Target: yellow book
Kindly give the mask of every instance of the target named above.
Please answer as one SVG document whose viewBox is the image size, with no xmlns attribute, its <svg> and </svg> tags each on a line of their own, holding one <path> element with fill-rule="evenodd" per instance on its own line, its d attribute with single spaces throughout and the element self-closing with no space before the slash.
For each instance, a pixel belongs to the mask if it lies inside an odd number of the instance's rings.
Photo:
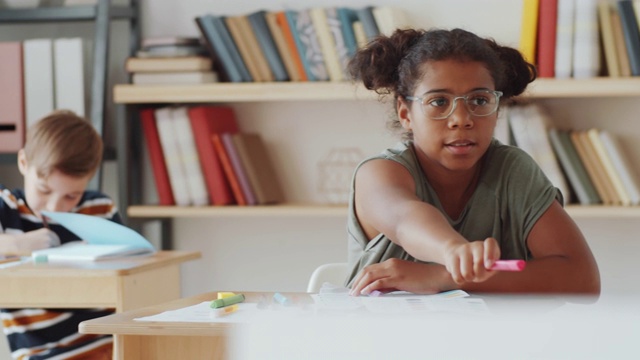
<svg viewBox="0 0 640 360">
<path fill-rule="evenodd" d="M 262 76 L 261 71 L 259 70 L 256 58 L 252 54 L 252 50 L 242 33 L 242 28 L 240 24 L 239 16 L 230 16 L 223 18 L 226 24 L 230 34 L 237 47 L 254 82 L 261 82 L 266 80 Z"/>
<path fill-rule="evenodd" d="M 600 29 L 601 29 L 602 43 L 605 57 L 608 76 L 613 77 L 620 77 L 620 69 L 619 62 L 617 55 L 614 33 L 613 32 L 613 25 L 611 19 L 611 5 L 607 2 L 600 2 L 598 5 L 598 13 Z"/>
<path fill-rule="evenodd" d="M 241 34 L 244 38 L 245 42 L 249 47 L 250 56 L 253 57 L 256 64 L 262 81 L 273 82 L 275 79 L 267 60 L 260 46 L 256 36 L 246 15 L 242 15 L 237 17 L 238 24 L 240 28 Z"/>
<path fill-rule="evenodd" d="M 327 16 L 324 7 L 314 7 L 309 10 L 311 21 L 316 31 L 321 51 L 323 55 L 329 76 L 330 81 L 342 81 L 344 78 L 340 61 L 336 48 L 336 44 L 328 24 Z"/>
<path fill-rule="evenodd" d="M 357 46 L 359 48 L 363 48 L 368 42 L 365 30 L 363 25 L 361 21 L 356 21 L 354 22 L 353 22 L 352 26 L 356 40 Z"/>
<path fill-rule="evenodd" d="M 598 172 L 593 159 L 587 151 L 584 142 L 581 137 L 579 131 L 570 131 L 570 138 L 591 180 L 601 200 L 604 205 L 611 205 L 613 201 L 602 178 Z"/>
<path fill-rule="evenodd" d="M 616 9 L 612 9 L 610 12 L 613 34 L 616 46 L 617 58 L 619 62 L 620 76 L 625 77 L 630 77 L 631 75 L 630 64 L 627 52 L 626 45 L 622 28 L 621 20 L 619 14 Z"/>
<path fill-rule="evenodd" d="M 622 205 L 629 206 L 631 203 L 630 197 L 623 184 L 622 179 L 615 167 L 600 137 L 600 133 L 597 129 L 593 128 L 586 132 L 588 137 L 594 148 L 597 155 L 604 167 L 604 174 L 612 184 L 616 194 Z"/>
<path fill-rule="evenodd" d="M 532 64 L 535 64 L 536 54 L 537 34 L 539 11 L 539 0 L 523 0 L 523 6 L 521 30 L 519 49 L 526 61 Z"/>
</svg>

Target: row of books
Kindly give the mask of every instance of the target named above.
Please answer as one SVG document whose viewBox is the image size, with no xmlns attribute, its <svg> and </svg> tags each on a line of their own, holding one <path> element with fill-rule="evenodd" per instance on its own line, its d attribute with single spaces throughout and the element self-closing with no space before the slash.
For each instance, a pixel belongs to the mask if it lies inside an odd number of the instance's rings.
<svg viewBox="0 0 640 360">
<path fill-rule="evenodd" d="M 259 134 L 240 132 L 233 109 L 226 106 L 178 106 L 176 107 L 148 108 L 140 110 L 140 118 L 152 168 L 160 205 L 196 206 L 213 205 L 259 205 L 283 202 L 283 194 L 266 145 Z"/>
<path fill-rule="evenodd" d="M 83 58 L 83 42 L 81 38 L 59 38 L 57 39 L 31 39 L 20 42 L 0 42 L 0 117 L 0 152 L 13 153 L 21 149 L 24 143 L 25 129 L 55 109 L 69 109 L 81 116 L 85 115 L 84 73 Z"/>
<path fill-rule="evenodd" d="M 132 74 L 132 83 L 138 85 L 177 84 L 189 84 L 210 83 L 218 81 L 218 74 L 212 70 L 212 59 L 206 55 L 206 49 L 201 45 L 199 38 L 183 37 L 157 37 L 153 38 L 146 38 L 142 41 L 141 48 L 137 51 L 136 56 L 128 58 L 125 63 L 125 70 Z"/>
<path fill-rule="evenodd" d="M 615 2 L 592 0 L 524 0 L 520 49 L 529 62 L 536 64 L 540 77 L 571 78 L 586 78 L 604 75 L 612 77 L 640 76 L 640 29 L 637 22 L 640 17 L 640 2 L 631 0 L 619 0 Z"/>
<path fill-rule="evenodd" d="M 380 34 L 389 34 L 397 28 L 409 25 L 404 11 L 396 7 L 384 6 L 369 6 L 356 9 L 345 7 L 317 7 L 299 10 L 272 11 L 260 10 L 245 15 L 225 16 L 208 14 L 196 17 L 195 21 L 212 57 L 218 61 L 217 66 L 218 72 L 225 81 L 236 82 L 307 81 L 341 81 L 347 79 L 346 66 L 358 47 L 363 46 L 367 41 Z"/>
<path fill-rule="evenodd" d="M 502 118 L 500 128 L 496 134 L 501 141 L 518 146 L 531 155 L 554 185 L 562 192 L 566 202 L 587 205 L 601 204 L 608 205 L 631 206 L 640 205 L 640 183 L 617 138 L 607 131 L 594 128 L 583 130 L 572 130 L 556 128 L 550 125 L 549 115 L 538 104 L 526 104 L 507 108 L 500 114 Z"/>
</svg>

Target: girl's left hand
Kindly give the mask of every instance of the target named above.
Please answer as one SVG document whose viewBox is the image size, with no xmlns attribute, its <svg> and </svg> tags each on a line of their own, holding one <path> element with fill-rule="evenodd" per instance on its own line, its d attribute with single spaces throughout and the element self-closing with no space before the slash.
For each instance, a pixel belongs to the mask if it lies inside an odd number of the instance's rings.
<svg viewBox="0 0 640 360">
<path fill-rule="evenodd" d="M 367 295 L 376 290 L 382 292 L 387 292 L 399 290 L 420 294 L 433 294 L 446 290 L 450 290 L 456 287 L 448 273 L 442 265 L 436 264 L 427 264 L 393 258 L 380 263 L 370 265 L 364 268 L 357 276 L 352 285 L 351 295 Z"/>
</svg>

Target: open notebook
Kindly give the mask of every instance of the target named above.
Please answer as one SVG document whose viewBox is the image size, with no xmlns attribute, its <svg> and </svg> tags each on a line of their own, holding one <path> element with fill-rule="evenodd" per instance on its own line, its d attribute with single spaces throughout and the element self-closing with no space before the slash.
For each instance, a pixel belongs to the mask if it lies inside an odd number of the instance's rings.
<svg viewBox="0 0 640 360">
<path fill-rule="evenodd" d="M 151 254 L 155 252 L 153 245 L 137 232 L 127 227 L 100 217 L 74 213 L 64 213 L 43 211 L 42 214 L 53 221 L 61 225 L 80 237 L 83 241 L 67 243 L 58 247 L 34 251 L 31 256 L 36 260 L 43 260 L 54 261 L 58 260 L 87 261 L 95 261 L 127 256 Z"/>
</svg>

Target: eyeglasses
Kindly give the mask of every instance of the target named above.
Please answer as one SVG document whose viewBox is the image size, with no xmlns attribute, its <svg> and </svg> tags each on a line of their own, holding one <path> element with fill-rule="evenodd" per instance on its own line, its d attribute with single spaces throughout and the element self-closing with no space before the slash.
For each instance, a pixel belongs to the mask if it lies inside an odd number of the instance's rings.
<svg viewBox="0 0 640 360">
<path fill-rule="evenodd" d="M 456 96 L 446 93 L 429 93 L 420 97 L 406 96 L 405 99 L 409 101 L 419 101 L 422 107 L 423 113 L 428 117 L 435 120 L 443 120 L 449 117 L 456 109 L 458 99 L 463 99 L 466 108 L 471 115 L 481 117 L 491 115 L 497 111 L 499 104 L 499 100 L 503 93 L 499 91 L 489 90 L 476 90 L 461 96 Z"/>
</svg>

